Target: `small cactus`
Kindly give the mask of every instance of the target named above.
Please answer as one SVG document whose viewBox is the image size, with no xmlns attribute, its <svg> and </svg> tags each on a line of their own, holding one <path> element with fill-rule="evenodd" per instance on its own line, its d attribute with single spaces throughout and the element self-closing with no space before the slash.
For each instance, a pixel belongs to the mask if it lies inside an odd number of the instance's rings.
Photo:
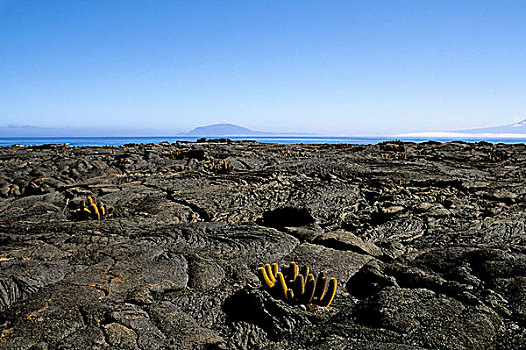
<svg viewBox="0 0 526 350">
<path fill-rule="evenodd" d="M 176 149 L 175 151 L 170 151 L 170 158 L 174 160 L 179 160 L 183 158 L 183 155 L 180 149 Z"/>
<path fill-rule="evenodd" d="M 96 202 L 92 197 L 88 196 L 87 198 L 88 202 L 88 205 L 86 205 L 86 201 L 82 201 L 79 211 L 79 217 L 84 220 L 100 220 L 111 217 L 113 214 L 113 208 L 104 205 L 103 201 Z"/>
<path fill-rule="evenodd" d="M 403 160 L 407 159 L 407 153 L 403 152 L 403 153 L 394 152 L 396 153 L 384 153 L 383 152 L 382 157 L 386 159 Z"/>
<path fill-rule="evenodd" d="M 315 280 L 314 276 L 309 270 L 308 266 L 303 266 L 300 274 L 300 268 L 294 261 L 287 265 L 283 265 L 280 272 L 277 264 L 263 264 L 257 269 L 258 275 L 265 289 L 275 296 L 286 301 L 291 304 L 300 304 L 307 305 L 312 303 L 324 307 L 329 307 L 333 300 L 337 289 L 337 280 L 333 277 L 327 284 L 327 278 L 324 271 L 319 273 L 317 280 Z"/>
<path fill-rule="evenodd" d="M 306 157 L 308 156 L 306 152 L 301 152 L 289 150 L 281 150 L 279 153 L 281 156 L 289 158 L 301 158 Z"/>
<path fill-rule="evenodd" d="M 500 162 L 506 160 L 508 158 L 506 153 L 502 151 L 498 150 L 493 150 L 495 151 L 491 151 L 489 155 L 489 158 L 491 162 Z"/>
<path fill-rule="evenodd" d="M 212 171 L 219 174 L 231 173 L 234 169 L 234 167 L 231 163 L 224 160 L 222 161 L 217 163 L 213 161 L 212 162 L 204 163 L 203 165 L 205 169 Z"/>
</svg>

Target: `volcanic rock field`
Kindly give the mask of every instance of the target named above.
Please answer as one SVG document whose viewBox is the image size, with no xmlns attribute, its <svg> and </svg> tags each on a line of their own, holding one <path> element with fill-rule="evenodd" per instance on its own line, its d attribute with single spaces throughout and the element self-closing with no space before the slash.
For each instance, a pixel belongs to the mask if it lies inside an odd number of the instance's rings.
<svg viewBox="0 0 526 350">
<path fill-rule="evenodd" d="M 306 349 L 311 350 L 338 349 L 524 349 L 526 345 L 526 146 L 482 143 L 405 143 L 394 141 L 371 145 L 282 145 L 223 139 L 111 147 L 72 147 L 61 145 L 0 147 L 0 349 Z M 257 270 L 260 264 L 291 264 L 308 265 L 315 276 L 322 271 L 337 279 L 336 295 L 329 307 L 291 302 L 264 287 Z"/>
</svg>

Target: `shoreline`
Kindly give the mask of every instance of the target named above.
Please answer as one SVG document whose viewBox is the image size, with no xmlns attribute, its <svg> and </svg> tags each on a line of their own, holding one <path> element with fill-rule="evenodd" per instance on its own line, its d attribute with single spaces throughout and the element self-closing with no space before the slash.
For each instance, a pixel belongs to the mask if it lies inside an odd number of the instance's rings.
<svg viewBox="0 0 526 350">
<path fill-rule="evenodd" d="M 496 144 L 500 143 L 509 144 L 521 144 L 526 143 L 526 135 L 517 134 L 516 137 L 505 137 L 496 134 L 492 137 L 485 135 L 478 137 L 462 137 L 462 135 L 447 137 L 443 136 L 411 136 L 407 135 L 367 136 L 301 136 L 297 137 L 293 136 L 263 136 L 213 137 L 187 137 L 177 136 L 169 137 L 165 136 L 133 137 L 16 137 L 0 137 L 0 147 L 8 147 L 16 145 L 27 146 L 36 146 L 48 144 L 57 145 L 64 144 L 81 147 L 86 146 L 107 146 L 111 145 L 116 146 L 133 143 L 140 144 L 160 143 L 167 142 L 171 143 L 184 142 L 195 142 L 199 140 L 208 139 L 208 140 L 227 139 L 233 142 L 252 142 L 286 144 L 335 144 L 339 143 L 364 145 L 369 144 L 377 144 L 383 142 L 394 140 L 400 140 L 407 143 L 439 142 L 443 143 L 452 142 L 462 142 L 471 143 L 486 142 Z"/>
</svg>

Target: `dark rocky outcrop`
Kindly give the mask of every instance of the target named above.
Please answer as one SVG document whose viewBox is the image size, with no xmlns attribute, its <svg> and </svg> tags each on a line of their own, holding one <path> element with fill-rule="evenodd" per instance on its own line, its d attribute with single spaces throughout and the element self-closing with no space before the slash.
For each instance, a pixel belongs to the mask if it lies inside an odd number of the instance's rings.
<svg viewBox="0 0 526 350">
<path fill-rule="evenodd" d="M 479 349 L 521 349 L 526 342 L 526 146 L 482 143 L 412 143 L 388 142 L 376 145 L 282 145 L 204 139 L 197 143 L 183 142 L 113 147 L 17 146 L 0 148 L 0 349 Z M 255 271 L 261 262 L 284 264 L 294 261 L 338 278 L 338 291 L 330 307 L 291 305 L 272 297 L 260 284 Z M 112 216 L 99 215 L 103 220 L 84 220 L 97 215 L 78 215 L 88 197 L 115 209 Z M 220 174 L 203 165 L 226 161 L 234 170 Z"/>
</svg>

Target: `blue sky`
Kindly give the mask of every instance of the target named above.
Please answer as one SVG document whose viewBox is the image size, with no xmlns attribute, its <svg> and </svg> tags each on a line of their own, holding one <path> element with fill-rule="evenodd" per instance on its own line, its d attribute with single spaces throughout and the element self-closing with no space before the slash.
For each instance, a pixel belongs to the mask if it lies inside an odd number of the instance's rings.
<svg viewBox="0 0 526 350">
<path fill-rule="evenodd" d="M 0 125 L 30 125 L 42 127 L 101 128 L 134 130 L 134 134 L 149 131 L 165 135 L 187 131 L 196 126 L 221 122 L 229 122 L 260 130 L 313 132 L 332 135 L 383 134 L 404 132 L 452 130 L 508 124 L 526 118 L 526 1 L 387 1 L 366 0 L 360 1 L 132 1 L 79 1 L 0 0 Z"/>
</svg>

